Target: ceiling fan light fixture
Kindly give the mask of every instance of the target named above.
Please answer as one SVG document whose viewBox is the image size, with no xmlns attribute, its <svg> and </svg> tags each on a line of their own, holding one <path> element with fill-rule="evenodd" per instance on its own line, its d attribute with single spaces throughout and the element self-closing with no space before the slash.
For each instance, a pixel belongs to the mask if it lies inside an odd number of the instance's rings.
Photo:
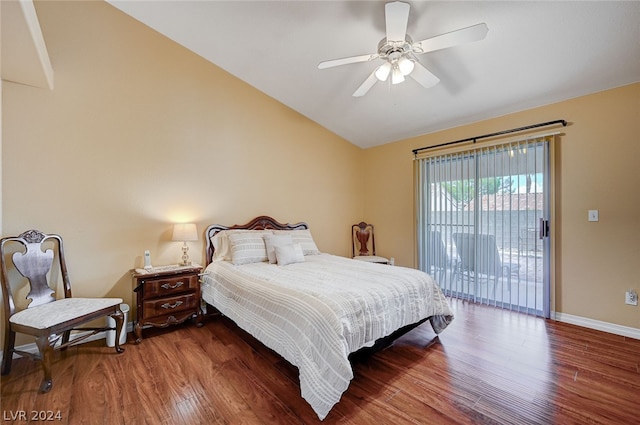
<svg viewBox="0 0 640 425">
<path fill-rule="evenodd" d="M 413 70 L 415 65 L 413 61 L 405 57 L 402 57 L 398 62 L 398 67 L 401 73 L 405 76 L 409 75 Z"/>
<path fill-rule="evenodd" d="M 391 79 L 391 83 L 395 85 L 401 83 L 405 81 L 404 75 L 403 74 L 397 65 L 393 67 L 393 69 Z"/>
<path fill-rule="evenodd" d="M 391 71 L 391 65 L 389 62 L 385 62 L 384 64 L 380 66 L 376 69 L 375 74 L 376 78 L 381 81 L 386 81 Z"/>
<path fill-rule="evenodd" d="M 425 88 L 431 88 L 441 80 L 421 64 L 416 55 L 445 49 L 459 45 L 484 39 L 488 31 L 487 25 L 483 23 L 434 36 L 414 43 L 412 38 L 406 33 L 409 16 L 410 5 L 405 1 L 393 1 L 385 4 L 385 37 L 379 41 L 377 53 L 349 57 L 320 62 L 317 68 L 322 69 L 348 64 L 372 61 L 380 58 L 384 63 L 373 70 L 353 94 L 354 98 L 364 96 L 378 81 L 389 81 L 390 76 L 390 84 L 398 84 L 404 82 L 406 76 L 410 75 L 418 84 Z"/>
</svg>

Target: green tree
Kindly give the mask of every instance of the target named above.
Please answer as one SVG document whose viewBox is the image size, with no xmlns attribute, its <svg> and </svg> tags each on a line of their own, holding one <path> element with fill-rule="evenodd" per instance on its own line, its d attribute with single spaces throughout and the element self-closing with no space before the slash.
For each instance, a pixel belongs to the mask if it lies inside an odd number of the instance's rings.
<svg viewBox="0 0 640 425">
<path fill-rule="evenodd" d="M 443 182 L 442 186 L 456 202 L 466 205 L 475 198 L 475 180 L 456 180 L 458 181 Z M 480 195 L 495 194 L 513 193 L 512 180 L 510 177 L 492 177 L 490 178 L 482 178 L 479 182 L 479 191 Z"/>
</svg>

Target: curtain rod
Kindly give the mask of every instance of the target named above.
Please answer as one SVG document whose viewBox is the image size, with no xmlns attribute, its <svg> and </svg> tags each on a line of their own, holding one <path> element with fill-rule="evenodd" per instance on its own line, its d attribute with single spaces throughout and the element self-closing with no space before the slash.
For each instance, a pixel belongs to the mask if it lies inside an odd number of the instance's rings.
<svg viewBox="0 0 640 425">
<path fill-rule="evenodd" d="M 421 151 L 450 145 L 455 144 L 473 141 L 473 143 L 476 143 L 478 139 L 488 138 L 511 133 L 518 132 L 535 128 L 553 125 L 556 124 L 562 124 L 563 127 L 568 125 L 566 120 L 556 120 L 543 123 L 540 123 L 522 127 L 506 130 L 484 135 L 453 141 L 431 146 L 414 149 L 412 151 L 414 155 Z"/>
</svg>

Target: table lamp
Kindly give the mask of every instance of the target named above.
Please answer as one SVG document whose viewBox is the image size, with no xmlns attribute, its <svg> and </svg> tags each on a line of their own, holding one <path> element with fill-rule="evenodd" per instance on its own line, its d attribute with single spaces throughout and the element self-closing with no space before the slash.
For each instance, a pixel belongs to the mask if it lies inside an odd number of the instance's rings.
<svg viewBox="0 0 640 425">
<path fill-rule="evenodd" d="M 183 266 L 187 266 L 192 264 L 189 260 L 188 252 L 189 248 L 186 241 L 197 241 L 198 239 L 196 225 L 193 223 L 179 223 L 174 225 L 172 237 L 173 241 L 183 241 L 182 252 L 183 250 L 182 258 L 182 262 L 178 265 Z"/>
</svg>

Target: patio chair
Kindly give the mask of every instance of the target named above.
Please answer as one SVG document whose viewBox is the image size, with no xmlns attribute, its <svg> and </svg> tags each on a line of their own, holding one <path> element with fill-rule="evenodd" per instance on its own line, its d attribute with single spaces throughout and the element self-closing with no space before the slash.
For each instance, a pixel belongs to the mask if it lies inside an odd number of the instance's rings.
<svg viewBox="0 0 640 425">
<path fill-rule="evenodd" d="M 493 281 L 493 292 L 495 298 L 495 290 L 498 278 L 507 278 L 507 289 L 510 293 L 511 287 L 511 279 L 512 273 L 517 273 L 519 268 L 519 264 L 505 263 L 502 262 L 497 246 L 494 235 L 484 234 L 475 235 L 471 233 L 454 233 L 453 238 L 459 260 L 454 270 L 453 281 L 459 276 L 461 277 L 466 276 L 469 281 L 482 280 Z"/>
<path fill-rule="evenodd" d="M 425 268 L 428 272 L 433 273 L 439 283 L 443 280 L 443 275 L 450 264 L 446 250 L 445 244 L 440 231 L 432 230 L 426 230 L 426 247 L 424 259 L 424 264 Z"/>
</svg>

